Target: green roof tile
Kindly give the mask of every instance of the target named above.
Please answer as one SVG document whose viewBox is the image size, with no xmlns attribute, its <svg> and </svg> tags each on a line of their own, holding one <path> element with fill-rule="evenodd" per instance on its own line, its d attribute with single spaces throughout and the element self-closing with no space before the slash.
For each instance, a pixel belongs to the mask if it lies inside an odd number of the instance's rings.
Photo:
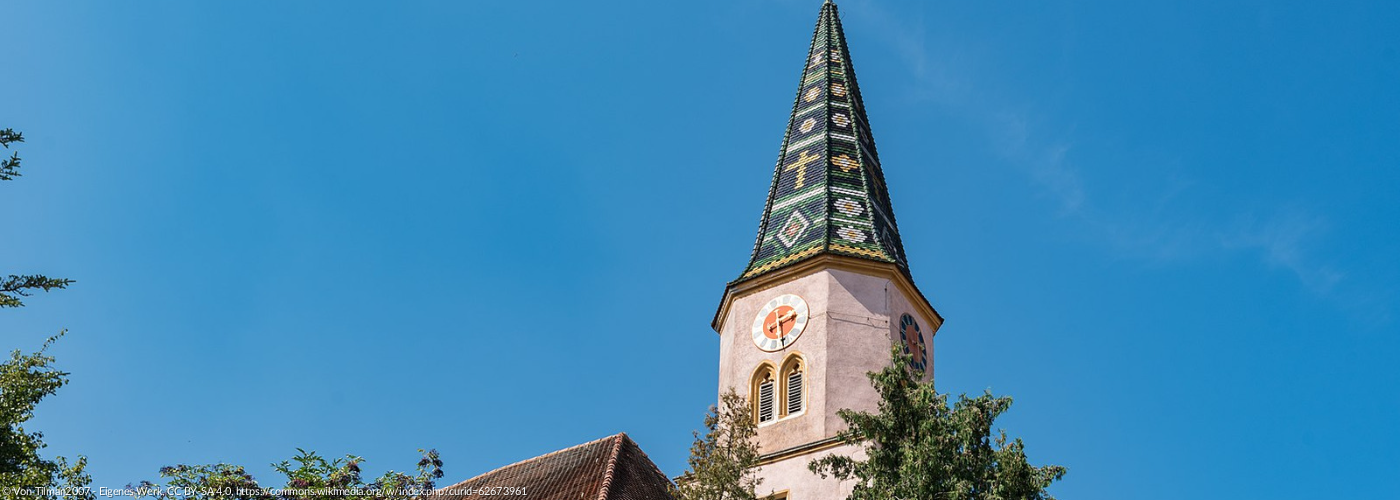
<svg viewBox="0 0 1400 500">
<path fill-rule="evenodd" d="M 835 3 L 828 1 L 822 6 L 800 81 L 800 85 L 778 159 L 751 260 L 737 283 L 824 253 L 845 255 L 895 264 L 905 275 L 909 273 L 897 226 Z"/>
</svg>

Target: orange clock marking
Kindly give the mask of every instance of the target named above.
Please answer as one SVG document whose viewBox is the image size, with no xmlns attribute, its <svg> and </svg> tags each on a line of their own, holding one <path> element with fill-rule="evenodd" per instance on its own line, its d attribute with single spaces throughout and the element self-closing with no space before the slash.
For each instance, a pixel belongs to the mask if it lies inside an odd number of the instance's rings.
<svg viewBox="0 0 1400 500">
<path fill-rule="evenodd" d="M 794 326 L 797 315 L 793 307 L 789 306 L 780 306 L 769 313 L 764 321 L 763 334 L 771 339 L 778 339 L 788 334 Z"/>
<path fill-rule="evenodd" d="M 919 342 L 920 331 L 914 328 L 911 328 L 913 331 L 906 335 L 907 350 L 911 353 L 912 361 L 920 365 L 924 364 L 926 360 L 926 354 L 922 346 Z"/>
</svg>

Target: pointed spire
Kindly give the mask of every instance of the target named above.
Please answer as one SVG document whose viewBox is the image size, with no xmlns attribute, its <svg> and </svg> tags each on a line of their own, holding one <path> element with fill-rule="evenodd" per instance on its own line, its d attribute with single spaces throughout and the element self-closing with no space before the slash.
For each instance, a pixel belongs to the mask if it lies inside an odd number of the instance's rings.
<svg viewBox="0 0 1400 500">
<path fill-rule="evenodd" d="M 775 171 L 751 260 L 737 283 L 823 253 L 849 256 L 895 264 L 905 276 L 909 273 L 892 208 L 835 4 L 828 0 L 822 6 Z"/>
</svg>

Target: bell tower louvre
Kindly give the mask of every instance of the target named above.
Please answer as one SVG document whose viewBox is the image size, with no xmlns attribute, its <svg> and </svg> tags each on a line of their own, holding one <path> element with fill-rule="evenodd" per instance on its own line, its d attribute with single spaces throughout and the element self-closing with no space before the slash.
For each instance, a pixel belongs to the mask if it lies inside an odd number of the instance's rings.
<svg viewBox="0 0 1400 500">
<path fill-rule="evenodd" d="M 840 408 L 874 411 L 879 401 L 865 374 L 888 366 L 891 346 L 901 346 L 913 357 L 913 367 L 926 381 L 933 377 L 933 337 L 944 320 L 914 284 L 836 6 L 829 0 L 823 4 L 814 31 L 749 262 L 736 280 L 728 283 L 712 325 L 720 337 L 719 392 L 733 388 L 753 405 L 762 457 L 760 495 L 806 500 L 845 498 L 853 486 L 817 476 L 806 469 L 809 461 L 829 453 L 858 454 L 859 448 L 836 440 L 845 423 L 836 414 Z"/>
</svg>

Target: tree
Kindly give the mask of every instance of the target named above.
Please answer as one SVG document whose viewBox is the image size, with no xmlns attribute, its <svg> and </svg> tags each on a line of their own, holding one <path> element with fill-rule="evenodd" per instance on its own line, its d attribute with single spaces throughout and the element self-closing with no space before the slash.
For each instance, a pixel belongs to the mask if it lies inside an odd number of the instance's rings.
<svg viewBox="0 0 1400 500">
<path fill-rule="evenodd" d="M 415 474 L 391 471 L 368 483 L 362 481 L 359 464 L 365 460 L 355 455 L 329 461 L 315 453 L 298 449 L 299 454 L 290 461 L 273 464 L 274 469 L 287 477 L 286 485 L 278 491 L 266 490 L 241 466 L 222 464 L 164 467 L 159 473 L 169 481 L 162 487 L 148 481 L 128 486 L 126 491 L 108 492 L 133 497 L 152 497 L 161 500 L 324 500 L 352 497 L 368 500 L 399 500 L 426 499 L 432 495 L 436 480 L 443 477 L 442 462 L 436 449 L 423 453 Z M 37 500 L 94 500 L 90 477 L 86 472 L 86 458 L 80 456 L 72 465 L 63 457 L 45 461 L 37 452 L 45 446 L 40 432 L 27 432 L 21 425 L 32 417 L 36 404 L 68 383 L 68 373 L 53 368 L 54 359 L 46 350 L 66 331 L 48 339 L 37 353 L 25 354 L 18 350 L 12 352 L 9 360 L 0 364 L 0 498 L 23 498 Z M 0 309 L 25 306 L 22 299 L 36 292 L 67 288 L 74 280 L 37 275 L 10 275 L 0 279 Z M 0 182 L 20 177 L 21 157 L 16 151 L 8 158 L 0 157 Z M 0 131 L 0 145 L 9 150 L 11 144 L 24 142 L 23 134 L 8 128 Z"/>
<path fill-rule="evenodd" d="M 273 468 L 287 478 L 280 489 L 265 489 L 241 466 L 226 464 L 198 465 L 179 465 L 161 468 L 160 475 L 169 479 L 164 487 L 145 480 L 135 485 L 128 485 L 124 495 L 169 500 L 343 500 L 347 498 L 370 500 L 400 500 L 425 499 L 432 496 L 436 480 L 443 477 L 442 462 L 436 449 L 425 452 L 417 465 L 417 474 L 389 471 L 369 483 L 363 482 L 360 465 L 365 459 L 352 455 L 330 461 L 312 452 L 298 449 L 299 454 L 291 460 L 273 464 Z"/>
<path fill-rule="evenodd" d="M 21 161 L 18 152 L 14 152 L 10 158 L 0 160 L 0 180 L 11 180 L 15 177 L 21 176 L 18 172 Z M 6 149 L 10 149 L 10 143 L 16 143 L 23 142 L 23 133 L 17 132 L 10 128 L 0 130 L 0 145 Z"/>
<path fill-rule="evenodd" d="M 704 419 L 706 431 L 703 437 L 696 431 L 688 462 L 688 469 L 679 481 L 674 495 L 680 500 L 755 500 L 757 496 L 755 491 L 762 480 L 755 475 L 759 460 L 756 426 L 750 404 L 732 388 L 721 397 L 720 406 L 712 406 Z"/>
<path fill-rule="evenodd" d="M 922 384 L 908 368 L 910 358 L 898 349 L 892 351 L 892 364 L 881 371 L 867 374 L 881 398 L 877 414 L 843 409 L 837 413 L 849 427 L 839 435 L 848 443 L 863 445 L 867 457 L 861 461 L 848 456 L 832 455 L 812 461 L 808 467 L 823 478 L 829 475 L 842 480 L 856 479 L 856 486 L 849 498 L 853 500 L 929 499 L 970 500 L 1054 500 L 1044 489 L 1064 476 L 1066 468 L 1053 465 L 1038 467 L 1028 464 L 1021 439 L 1009 440 L 1004 430 L 999 430 L 994 439 L 990 429 L 995 419 L 1011 406 L 1010 397 L 995 397 L 989 392 L 972 399 L 963 394 L 950 409 L 947 395 L 936 391 L 932 382 Z"/>
<path fill-rule="evenodd" d="M 72 283 L 70 279 L 52 278 L 41 275 L 10 275 L 6 278 L 0 279 L 0 308 L 11 307 L 20 307 L 24 305 L 20 298 L 30 296 L 33 290 L 41 290 L 46 292 L 56 288 L 61 289 Z"/>
<path fill-rule="evenodd" d="M 68 373 L 53 368 L 54 358 L 46 353 L 49 346 L 66 332 L 61 332 L 46 341 L 38 352 L 25 354 L 18 350 L 12 352 L 9 359 L 0 364 L 0 490 L 7 498 L 18 496 L 36 499 L 90 499 L 94 496 L 86 489 L 92 479 L 85 473 L 86 459 L 80 456 L 71 464 L 62 456 L 49 461 L 39 456 L 39 450 L 45 447 L 41 432 L 29 432 L 22 425 L 32 418 L 37 403 L 68 383 Z M 47 291 L 56 288 L 65 288 L 72 280 L 50 278 L 40 275 L 12 275 L 0 280 L 0 308 L 24 306 L 20 298 L 28 296 L 35 290 Z M 20 157 L 17 152 L 0 161 L 0 180 L 11 180 L 19 175 Z M 9 150 L 10 144 L 24 141 L 22 134 L 8 128 L 0 131 L 0 145 Z"/>
<path fill-rule="evenodd" d="M 46 353 L 49 346 L 64 333 L 48 338 L 40 351 L 30 354 L 23 354 L 18 349 L 12 352 L 9 360 L 0 365 L 0 491 L 37 499 L 91 499 L 93 495 L 85 489 L 92 479 L 85 472 L 87 458 L 79 456 L 72 465 L 63 457 L 47 460 L 40 457 L 38 451 L 46 446 L 42 441 L 42 432 L 27 432 L 22 425 L 33 416 L 34 407 L 46 396 L 51 395 L 68 382 L 67 373 L 53 369 L 54 358 Z"/>
<path fill-rule="evenodd" d="M 71 284 L 72 280 L 57 278 L 51 278 L 41 275 L 9 275 L 8 278 L 0 279 L 0 308 L 22 306 L 21 297 L 29 296 L 34 290 L 42 290 L 46 292 L 52 289 L 61 289 Z M 19 170 L 21 159 L 17 151 L 12 153 L 11 157 L 0 160 L 0 181 L 13 179 L 20 176 Z M 0 131 L 0 145 L 9 150 L 12 143 L 19 143 L 24 141 L 23 134 L 7 128 Z"/>
</svg>

